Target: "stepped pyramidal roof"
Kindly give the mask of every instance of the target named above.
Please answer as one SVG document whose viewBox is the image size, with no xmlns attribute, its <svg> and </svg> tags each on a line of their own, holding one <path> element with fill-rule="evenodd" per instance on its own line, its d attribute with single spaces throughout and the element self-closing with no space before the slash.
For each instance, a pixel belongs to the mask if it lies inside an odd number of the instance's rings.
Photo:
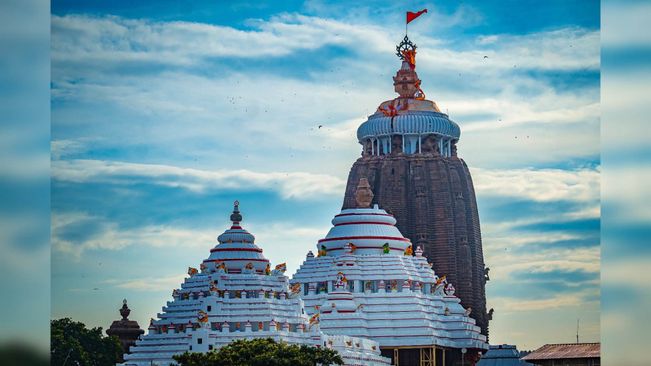
<svg viewBox="0 0 651 366">
<path fill-rule="evenodd" d="M 463 308 L 452 283 L 437 275 L 420 248 L 412 249 L 412 243 L 399 232 L 394 217 L 376 205 L 369 207 L 373 194 L 363 178 L 356 193 L 357 207 L 344 209 L 332 219 L 333 226 L 328 233 L 317 245 L 318 256 L 310 252 L 290 282 L 301 285 L 303 299 L 309 315 L 320 314 L 322 330 L 330 334 L 344 334 L 368 338 L 377 341 L 384 350 L 402 347 L 436 347 L 461 349 L 478 354 L 487 349 L 486 338 L 470 316 L 471 308 Z"/>
<path fill-rule="evenodd" d="M 328 335 L 321 331 L 318 316 L 309 318 L 299 294 L 299 286 L 290 287 L 285 272 L 285 264 L 279 264 L 272 270 L 261 249 L 255 245 L 253 236 L 240 226 L 242 217 L 236 200 L 231 218 L 233 226 L 218 237 L 218 243 L 210 252 L 210 256 L 202 262 L 199 269 L 190 267 L 186 278 L 179 288 L 173 290 L 171 300 L 167 302 L 155 319 L 151 319 L 147 334 L 141 337 L 131 349 L 131 354 L 126 354 L 124 365 L 134 366 L 169 365 L 174 364 L 172 357 L 185 352 L 208 352 L 238 339 L 271 338 L 277 341 L 331 348 L 339 352 L 346 365 L 367 365 L 372 366 L 389 365 L 389 359 L 381 357 L 378 342 L 342 334 Z"/>
</svg>

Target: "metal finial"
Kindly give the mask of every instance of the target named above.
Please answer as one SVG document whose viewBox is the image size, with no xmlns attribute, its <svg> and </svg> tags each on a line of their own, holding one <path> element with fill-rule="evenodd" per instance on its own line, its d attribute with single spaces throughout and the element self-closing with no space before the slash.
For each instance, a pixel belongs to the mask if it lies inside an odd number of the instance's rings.
<svg viewBox="0 0 651 366">
<path fill-rule="evenodd" d="M 128 320 L 128 317 L 130 313 L 130 309 L 128 308 L 127 301 L 125 298 L 123 301 L 123 304 L 119 311 L 121 315 L 123 320 Z"/>
<path fill-rule="evenodd" d="M 405 61 L 404 51 L 410 50 L 411 51 L 416 51 L 417 47 L 408 37 L 406 34 L 405 36 L 401 42 L 396 46 L 396 55 L 403 61 Z"/>
<path fill-rule="evenodd" d="M 239 224 L 239 222 L 243 219 L 241 213 L 240 215 L 239 206 L 239 201 L 237 200 L 235 201 L 234 202 L 234 207 L 233 212 L 230 217 L 230 220 L 235 224 Z"/>
</svg>

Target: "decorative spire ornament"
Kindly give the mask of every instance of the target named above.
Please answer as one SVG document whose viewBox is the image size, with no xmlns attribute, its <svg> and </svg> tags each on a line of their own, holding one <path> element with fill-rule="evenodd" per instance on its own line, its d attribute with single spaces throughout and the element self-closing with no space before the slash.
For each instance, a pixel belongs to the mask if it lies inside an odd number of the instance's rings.
<svg viewBox="0 0 651 366">
<path fill-rule="evenodd" d="M 126 299 L 123 299 L 123 305 L 119 311 L 121 316 L 122 316 L 122 320 L 127 320 L 131 310 L 128 308 L 127 301 Z"/>
<path fill-rule="evenodd" d="M 242 215 L 240 214 L 239 207 L 239 201 L 237 200 L 235 201 L 234 202 L 234 208 L 230 218 L 233 224 L 233 228 L 235 228 L 239 227 L 240 223 L 243 219 Z"/>
</svg>

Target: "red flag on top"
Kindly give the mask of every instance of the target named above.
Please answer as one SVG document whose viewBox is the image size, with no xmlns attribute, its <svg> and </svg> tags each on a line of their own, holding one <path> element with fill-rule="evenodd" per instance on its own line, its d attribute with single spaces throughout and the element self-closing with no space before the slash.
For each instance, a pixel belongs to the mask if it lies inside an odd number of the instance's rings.
<svg viewBox="0 0 651 366">
<path fill-rule="evenodd" d="M 427 9 L 424 9 L 415 13 L 413 12 L 407 12 L 406 15 L 406 23 L 408 24 L 415 19 L 424 13 L 427 13 Z"/>
</svg>

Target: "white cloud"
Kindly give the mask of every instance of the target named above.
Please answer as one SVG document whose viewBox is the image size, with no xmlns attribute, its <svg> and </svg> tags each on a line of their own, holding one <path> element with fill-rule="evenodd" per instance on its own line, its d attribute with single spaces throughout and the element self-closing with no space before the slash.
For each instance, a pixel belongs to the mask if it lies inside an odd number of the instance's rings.
<svg viewBox="0 0 651 366">
<path fill-rule="evenodd" d="M 51 240 L 53 249 L 60 252 L 71 254 L 76 260 L 80 259 L 85 250 L 120 250 L 133 245 L 140 245 L 156 247 L 171 247 L 198 248 L 209 247 L 214 241 L 214 230 L 193 230 L 161 225 L 150 225 L 129 229 L 123 229 L 116 223 L 103 218 L 89 215 L 79 212 L 75 213 L 52 213 L 52 235 Z M 67 225 L 92 221 L 101 223 L 97 229 L 81 242 L 76 242 L 65 238 L 62 234 Z"/>
<path fill-rule="evenodd" d="M 471 168 L 475 190 L 478 196 L 499 196 L 526 199 L 542 202 L 564 200 L 586 202 L 594 202 L 599 200 L 600 194 L 600 173 L 599 169 L 564 170 L 560 169 L 493 169 Z"/>
<path fill-rule="evenodd" d="M 116 62 L 149 62 L 179 65 L 189 65 L 199 63 L 208 57 L 254 58 L 264 57 L 285 56 L 298 51 L 318 49 L 326 45 L 338 45 L 369 53 L 383 53 L 391 49 L 398 31 L 381 26 L 367 23 L 362 26 L 338 20 L 294 14 L 282 14 L 265 21 L 248 21 L 257 29 L 245 31 L 230 27 L 180 21 L 158 22 L 139 19 L 127 19 L 113 16 L 93 17 L 82 15 L 52 16 L 53 47 L 52 55 L 55 62 L 103 62 L 109 64 Z M 599 68 L 599 32 L 583 30 L 575 27 L 556 30 L 518 36 L 508 35 L 485 35 L 477 38 L 477 45 L 496 47 L 473 51 L 456 51 L 445 48 L 432 48 L 439 40 L 420 34 L 416 35 L 420 44 L 428 46 L 419 48 L 422 62 L 437 67 L 446 66 L 456 70 L 472 68 L 494 68 L 511 69 L 514 63 L 523 68 L 556 69 L 570 69 Z M 463 17 L 465 13 L 457 12 L 454 16 Z"/>
<path fill-rule="evenodd" d="M 83 160 L 61 160 L 52 162 L 52 177 L 57 180 L 77 183 L 92 182 L 99 182 L 130 185 L 136 182 L 143 182 L 170 187 L 176 187 L 197 192 L 228 189 L 237 190 L 257 189 L 264 190 L 277 190 L 284 199 L 308 199 L 330 195 L 338 195 L 343 192 L 345 183 L 340 179 L 324 174 L 315 174 L 300 172 L 273 172 L 265 173 L 246 170 L 222 170 L 210 171 L 164 165 L 147 164 L 94 160 Z"/>
<path fill-rule="evenodd" d="M 392 53 L 396 33 L 384 27 L 294 14 L 284 14 L 265 21 L 252 21 L 250 30 L 183 22 L 167 22 L 75 15 L 53 17 L 53 99 L 92 105 L 101 99 L 105 108 L 128 115 L 103 124 L 81 115 L 77 109 L 55 108 L 52 122 L 59 127 L 56 139 L 74 141 L 92 136 L 107 136 L 103 143 L 111 148 L 128 146 L 153 145 L 173 156 L 186 154 L 232 165 L 224 135 L 236 141 L 247 141 L 239 149 L 254 169 L 293 165 L 292 170 L 345 172 L 347 163 L 360 151 L 353 131 L 380 102 L 393 96 L 389 75 L 399 66 Z M 593 156 L 598 153 L 598 89 L 559 91 L 543 79 L 520 73 L 513 70 L 596 70 L 599 65 L 598 32 L 567 28 L 519 36 L 505 35 L 484 35 L 460 47 L 425 35 L 415 34 L 419 46 L 418 67 L 426 93 L 432 92 L 440 107 L 458 116 L 486 113 L 499 115 L 502 121 L 489 117 L 469 123 L 459 120 L 463 131 L 459 152 L 474 166 L 497 166 L 508 160 L 512 164 L 558 161 L 573 156 Z M 213 59 L 286 57 L 288 66 L 303 57 L 301 51 L 335 44 L 351 53 L 314 67 L 296 67 L 307 71 L 288 76 L 252 67 L 226 73 L 212 71 L 228 67 L 205 63 Z M 126 71 L 135 62 L 150 66 L 164 64 L 167 68 L 147 67 L 153 72 L 137 73 Z M 214 149 L 195 148 L 196 140 L 209 138 L 215 142 Z M 524 144 L 514 140 L 513 135 L 532 135 Z M 500 149 L 486 149 L 485 140 Z M 302 159 L 292 159 L 292 152 L 300 152 Z M 91 134 L 79 135 L 89 127 Z"/>
<path fill-rule="evenodd" d="M 228 227 L 206 228 L 190 228 L 177 226 L 151 225 L 127 229 L 120 228 L 118 224 L 103 218 L 91 216 L 83 213 L 52 214 L 52 248 L 57 251 L 70 254 L 78 261 L 86 250 L 121 250 L 130 246 L 171 247 L 182 248 L 208 254 L 208 250 L 217 244 L 215 237 Z M 305 225 L 297 226 L 281 222 L 257 222 L 253 221 L 246 224 L 245 228 L 256 237 L 256 244 L 263 249 L 265 256 L 273 263 L 287 262 L 288 274 L 296 270 L 304 259 L 308 251 L 314 251 L 317 241 L 326 235 L 329 227 L 326 223 L 319 227 Z M 97 221 L 102 223 L 95 233 L 82 242 L 74 242 L 66 239 L 61 234 L 67 225 L 86 222 Z M 177 278 L 173 276 L 159 282 L 150 283 L 149 279 L 134 281 L 119 287 L 132 288 L 138 286 L 152 290 L 159 289 L 164 285 Z M 198 266 L 198 263 L 190 263 L 187 265 Z"/>
<path fill-rule="evenodd" d="M 134 279 L 127 280 L 123 279 L 119 279 L 105 280 L 104 283 L 123 289 L 139 291 L 172 291 L 172 289 L 178 288 L 187 276 L 184 274 L 179 274 L 165 277 L 154 277 Z"/>
<path fill-rule="evenodd" d="M 507 250 L 507 251 L 497 249 L 493 250 L 487 248 L 484 250 L 486 254 L 485 262 L 491 269 L 491 280 L 500 281 L 513 280 L 512 274 L 515 272 L 528 271 L 540 272 L 563 271 L 571 272 L 576 271 L 591 273 L 598 273 L 600 270 L 600 249 L 598 245 L 594 247 L 573 249 L 558 249 L 548 250 L 529 253 L 525 255 L 521 254 L 514 254 Z"/>
<path fill-rule="evenodd" d="M 583 297 L 586 293 L 577 293 L 573 294 L 568 294 L 560 295 L 550 298 L 532 300 L 528 300 L 509 298 L 503 298 L 495 297 L 490 300 L 492 306 L 500 311 L 505 313 L 512 312 L 525 312 L 563 308 L 585 306 L 586 304 Z"/>
<path fill-rule="evenodd" d="M 365 39 L 367 45 L 379 45 L 388 32 L 376 26 L 357 27 L 353 25 L 332 20 L 293 14 L 283 14 L 275 17 L 268 21 L 250 22 L 258 26 L 256 30 L 245 31 L 230 27 L 181 21 L 159 22 L 137 19 L 127 19 L 113 16 L 103 17 L 93 17 L 82 15 L 52 16 L 53 46 L 53 58 L 58 62 L 136 62 L 148 62 L 179 65 L 189 65 L 201 62 L 203 58 L 210 57 L 256 58 L 263 57 L 285 56 L 296 51 L 316 49 L 331 44 L 353 46 L 357 39 Z"/>
<path fill-rule="evenodd" d="M 600 64 L 599 49 L 599 32 L 576 28 L 565 28 L 557 30 L 521 35 L 483 35 L 478 37 L 476 41 L 478 48 L 467 51 L 457 51 L 447 48 L 431 48 L 420 50 L 419 55 L 422 63 L 430 64 L 435 67 L 451 70 L 465 71 L 478 70 L 487 73 L 517 68 L 543 70 L 565 70 L 598 69 Z"/>
</svg>

